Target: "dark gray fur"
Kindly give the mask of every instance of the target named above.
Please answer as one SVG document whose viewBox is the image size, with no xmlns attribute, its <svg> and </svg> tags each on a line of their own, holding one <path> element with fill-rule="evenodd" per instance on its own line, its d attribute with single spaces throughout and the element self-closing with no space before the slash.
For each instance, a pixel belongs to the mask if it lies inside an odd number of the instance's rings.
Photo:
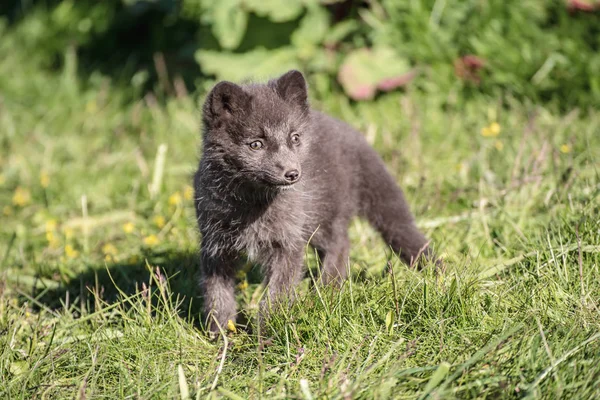
<svg viewBox="0 0 600 400">
<path fill-rule="evenodd" d="M 271 299 L 288 298 L 304 275 L 303 261 L 304 249 L 308 242 L 318 251 L 323 264 L 322 279 L 324 283 L 339 283 L 346 277 L 349 246 L 347 230 L 352 216 L 364 216 L 380 233 L 389 246 L 411 265 L 423 254 L 432 257 L 427 240 L 416 227 L 402 192 L 386 169 L 382 160 L 358 132 L 345 123 L 309 108 L 306 83 L 300 71 L 290 71 L 281 77 L 266 84 L 237 85 L 229 82 L 219 82 L 209 94 L 203 108 L 203 150 L 199 168 L 195 176 L 195 197 L 198 222 L 202 237 L 201 254 L 201 288 L 204 299 L 204 310 L 212 332 L 219 330 L 213 318 L 223 327 L 236 317 L 235 285 L 234 280 L 239 258 L 244 254 L 264 267 L 265 281 Z M 292 169 L 300 173 L 300 179 L 291 186 L 283 175 Z M 263 148 L 252 150 L 249 144 L 261 140 Z M 300 135 L 299 144 L 293 143 L 292 134 Z"/>
</svg>

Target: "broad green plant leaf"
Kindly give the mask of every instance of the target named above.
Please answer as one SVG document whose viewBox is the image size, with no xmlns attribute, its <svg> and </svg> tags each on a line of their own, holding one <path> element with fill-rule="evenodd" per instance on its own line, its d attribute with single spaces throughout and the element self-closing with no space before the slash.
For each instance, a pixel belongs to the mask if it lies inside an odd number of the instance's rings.
<svg viewBox="0 0 600 400">
<path fill-rule="evenodd" d="M 247 8 L 259 16 L 267 18 L 274 22 L 285 22 L 293 20 L 300 16 L 304 8 L 304 2 L 300 0 L 288 0 L 284 1 L 278 0 L 245 0 L 244 3 Z"/>
<path fill-rule="evenodd" d="M 301 48 L 307 46 L 313 46 L 321 43 L 325 37 L 329 28 L 329 15 L 325 8 L 316 6 L 310 8 L 306 14 L 302 19 L 298 28 L 292 34 L 291 40 L 294 45 Z"/>
<path fill-rule="evenodd" d="M 335 24 L 331 28 L 326 34 L 324 40 L 325 44 L 330 45 L 335 44 L 343 40 L 347 37 L 353 33 L 357 31 L 360 26 L 357 21 L 353 20 L 346 20 Z"/>
<path fill-rule="evenodd" d="M 269 78 L 280 74 L 290 69 L 295 69 L 299 68 L 299 64 L 297 60 L 296 50 L 290 47 L 278 48 L 280 49 L 270 50 L 260 48 L 244 53 L 238 54 L 227 52 L 222 52 L 205 50 L 201 50 L 196 53 L 196 58 L 204 74 L 214 75 L 219 79 L 224 79 L 238 82 L 250 79 Z"/>
<path fill-rule="evenodd" d="M 212 30 L 220 45 L 225 49 L 232 50 L 238 47 L 242 40 L 246 31 L 248 16 L 246 12 L 241 6 L 241 0 L 220 0 L 214 3 L 213 10 L 213 21 Z"/>
</svg>

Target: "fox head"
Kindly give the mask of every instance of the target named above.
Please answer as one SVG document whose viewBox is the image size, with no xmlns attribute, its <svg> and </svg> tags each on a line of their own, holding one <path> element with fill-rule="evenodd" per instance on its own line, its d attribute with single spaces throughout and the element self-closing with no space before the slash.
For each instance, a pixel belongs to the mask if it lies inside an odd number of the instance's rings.
<svg viewBox="0 0 600 400">
<path fill-rule="evenodd" d="M 210 163 L 217 163 L 222 170 L 260 186 L 281 189 L 290 188 L 302 179 L 302 168 L 310 137 L 310 120 L 306 81 L 300 72 L 292 70 L 278 78 L 263 84 L 237 85 L 227 81 L 219 82 L 208 95 L 203 106 L 204 144 L 203 157 L 209 158 Z"/>
</svg>

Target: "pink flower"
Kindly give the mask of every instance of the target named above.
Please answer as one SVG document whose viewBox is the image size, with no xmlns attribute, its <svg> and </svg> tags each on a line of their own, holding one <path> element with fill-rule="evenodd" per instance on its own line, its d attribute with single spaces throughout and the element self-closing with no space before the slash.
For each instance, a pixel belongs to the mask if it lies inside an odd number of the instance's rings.
<svg viewBox="0 0 600 400">
<path fill-rule="evenodd" d="M 481 78 L 479 72 L 485 65 L 485 60 L 477 56 L 473 55 L 467 55 L 454 60 L 455 73 L 458 77 L 466 81 L 469 81 L 478 84 L 481 82 Z"/>
<path fill-rule="evenodd" d="M 574 13 L 579 11 L 586 12 L 594 12 L 598 6 L 598 3 L 582 0 L 568 0 L 567 4 L 567 8 L 569 12 Z"/>
</svg>

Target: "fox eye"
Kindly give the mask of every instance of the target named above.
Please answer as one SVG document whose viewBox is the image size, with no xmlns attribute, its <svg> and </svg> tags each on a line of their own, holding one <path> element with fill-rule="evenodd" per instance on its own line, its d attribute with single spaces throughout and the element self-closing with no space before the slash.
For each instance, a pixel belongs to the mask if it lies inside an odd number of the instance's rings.
<svg viewBox="0 0 600 400">
<path fill-rule="evenodd" d="M 291 142 L 296 145 L 300 143 L 300 135 L 296 133 L 291 136 Z"/>
<path fill-rule="evenodd" d="M 262 142 L 257 140 L 250 143 L 249 146 L 252 150 L 258 150 L 262 148 L 263 147 L 263 143 Z"/>
</svg>

